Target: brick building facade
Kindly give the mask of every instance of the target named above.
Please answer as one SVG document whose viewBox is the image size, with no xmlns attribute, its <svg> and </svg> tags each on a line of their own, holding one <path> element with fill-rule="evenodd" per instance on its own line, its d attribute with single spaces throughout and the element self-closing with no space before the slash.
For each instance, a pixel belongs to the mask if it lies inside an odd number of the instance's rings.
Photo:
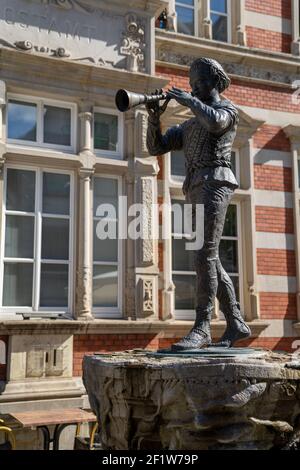
<svg viewBox="0 0 300 470">
<path fill-rule="evenodd" d="M 172 229 L 171 213 L 166 216 L 157 208 L 151 213 L 151 204 L 183 203 L 182 187 L 184 166 L 181 151 L 156 157 L 148 156 L 145 141 L 147 114 L 142 106 L 123 114 L 116 112 L 114 100 L 116 89 L 123 88 L 142 93 L 174 85 L 189 90 L 188 66 L 198 56 L 213 57 L 221 62 L 231 78 L 231 85 L 225 94 L 239 108 L 240 122 L 232 156 L 235 173 L 239 183 L 230 207 L 221 244 L 221 257 L 234 282 L 244 315 L 254 335 L 240 344 L 292 351 L 300 338 L 300 101 L 296 92 L 300 84 L 300 25 L 298 0 L 210 0 L 156 0 L 131 2 L 130 9 L 120 1 L 81 0 L 53 1 L 4 0 L 0 6 L 0 130 L 1 195 L 0 415 L 19 409 L 56 408 L 68 406 L 88 406 L 80 376 L 82 356 L 93 352 L 141 348 L 155 349 L 169 346 L 190 329 L 194 316 L 192 301 L 195 273 Z M 118 196 L 127 196 L 128 204 L 143 203 L 147 209 L 147 225 L 151 231 L 165 230 L 169 237 L 150 240 L 119 239 L 111 244 L 96 238 L 96 227 L 101 219 L 96 209 L 103 202 L 119 204 Z M 171 101 L 162 120 L 165 129 L 190 117 L 188 110 Z M 215 339 L 224 331 L 223 317 L 216 302 L 212 330 Z M 125 212 L 118 210 L 118 228 L 130 225 Z M 160 22 L 159 15 L 166 7 L 168 19 Z M 37 438 L 33 432 L 31 447 Z"/>
</svg>

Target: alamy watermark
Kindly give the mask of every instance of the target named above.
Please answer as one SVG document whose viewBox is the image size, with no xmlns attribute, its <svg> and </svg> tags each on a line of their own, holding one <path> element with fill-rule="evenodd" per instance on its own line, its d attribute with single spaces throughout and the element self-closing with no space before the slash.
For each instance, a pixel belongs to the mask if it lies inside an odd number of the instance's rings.
<svg viewBox="0 0 300 470">
<path fill-rule="evenodd" d="M 203 247 L 204 237 L 204 204 L 181 204 L 177 203 L 167 204 L 144 204 L 138 203 L 128 206 L 127 196 L 119 196 L 118 201 L 118 210 L 113 204 L 107 203 L 100 204 L 97 208 L 95 214 L 98 220 L 95 228 L 97 238 L 101 240 L 112 239 L 128 239 L 136 240 L 141 239 L 146 240 L 153 239 L 170 239 L 171 233 L 168 224 L 162 224 L 162 229 L 160 234 L 158 224 L 154 222 L 158 219 L 158 213 L 161 212 L 163 221 L 167 221 L 171 214 L 173 223 L 172 231 L 174 239 L 186 239 L 185 246 L 185 250 L 199 250 Z"/>
</svg>

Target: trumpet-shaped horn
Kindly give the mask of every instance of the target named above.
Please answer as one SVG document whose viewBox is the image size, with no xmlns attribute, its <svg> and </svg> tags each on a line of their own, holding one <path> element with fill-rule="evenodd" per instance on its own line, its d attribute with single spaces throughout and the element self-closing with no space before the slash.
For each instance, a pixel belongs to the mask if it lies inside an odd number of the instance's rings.
<svg viewBox="0 0 300 470">
<path fill-rule="evenodd" d="M 140 94 L 128 91 L 124 89 L 119 89 L 116 94 L 115 99 L 115 104 L 119 111 L 124 112 L 134 107 L 147 103 L 161 100 L 166 99 L 167 95 L 164 93 L 154 95 Z"/>
</svg>

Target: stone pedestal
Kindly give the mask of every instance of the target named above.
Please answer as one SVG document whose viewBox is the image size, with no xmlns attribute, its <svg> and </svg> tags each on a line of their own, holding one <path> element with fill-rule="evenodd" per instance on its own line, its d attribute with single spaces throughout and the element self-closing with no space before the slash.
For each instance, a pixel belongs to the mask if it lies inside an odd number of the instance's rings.
<svg viewBox="0 0 300 470">
<path fill-rule="evenodd" d="M 165 355 L 142 351 L 134 351 L 90 356 L 86 356 L 83 363 L 84 373 L 83 378 L 92 409 L 98 415 L 104 449 L 173 449 L 177 450 L 294 448 L 299 446 L 300 432 L 300 359 L 287 354 L 250 350 L 239 353 L 231 349 L 221 354 L 217 352 L 213 353 L 206 350 L 196 355 Z"/>
</svg>

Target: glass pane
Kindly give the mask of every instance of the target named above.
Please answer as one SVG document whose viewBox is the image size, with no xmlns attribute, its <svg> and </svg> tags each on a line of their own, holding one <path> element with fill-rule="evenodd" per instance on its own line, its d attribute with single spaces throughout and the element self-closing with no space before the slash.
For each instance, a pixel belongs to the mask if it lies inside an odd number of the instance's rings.
<svg viewBox="0 0 300 470">
<path fill-rule="evenodd" d="M 12 210 L 28 212 L 34 212 L 35 208 L 35 171 L 27 171 L 15 169 L 7 169 L 7 185 L 6 210 Z"/>
<path fill-rule="evenodd" d="M 186 250 L 185 245 L 187 241 L 186 239 L 172 239 L 172 269 L 178 271 L 195 271 L 195 267 L 194 260 L 195 252 L 191 250 Z"/>
<path fill-rule="evenodd" d="M 228 207 L 226 215 L 224 227 L 223 232 L 223 236 L 237 236 L 237 206 L 231 203 Z"/>
<path fill-rule="evenodd" d="M 228 41 L 227 28 L 227 17 L 216 15 L 218 14 L 213 14 L 211 15 L 212 25 L 212 35 L 214 40 L 216 40 L 226 42 Z"/>
<path fill-rule="evenodd" d="M 300 159 L 298 159 L 298 186 L 300 190 Z"/>
<path fill-rule="evenodd" d="M 59 107 L 44 105 L 44 143 L 48 143 L 53 144 L 69 146 L 71 145 L 71 110 Z"/>
<path fill-rule="evenodd" d="M 227 0 L 210 0 L 210 9 L 217 12 L 223 13 L 227 13 Z"/>
<path fill-rule="evenodd" d="M 33 264 L 29 263 L 5 263 L 4 266 L 3 300 L 3 306 L 24 306 L 32 307 L 32 295 L 33 273 Z"/>
<path fill-rule="evenodd" d="M 190 310 L 195 308 L 196 294 L 196 277 L 189 275 L 173 275 L 173 281 L 175 285 L 175 310 Z"/>
<path fill-rule="evenodd" d="M 179 176 L 184 177 L 185 175 L 185 160 L 183 151 L 172 151 L 171 154 L 171 172 L 172 176 Z"/>
<path fill-rule="evenodd" d="M 189 9 L 184 7 L 176 6 L 177 18 L 177 29 L 179 33 L 182 33 L 190 35 L 194 35 L 194 11 L 193 9 Z"/>
<path fill-rule="evenodd" d="M 28 141 L 36 141 L 37 108 L 36 104 L 16 101 L 14 100 L 9 100 L 8 107 L 8 138 L 12 139 L 16 139 Z"/>
<path fill-rule="evenodd" d="M 41 269 L 41 279 L 40 302 L 40 307 L 66 307 L 68 304 L 68 265 L 44 264 L 42 262 Z"/>
<path fill-rule="evenodd" d="M 60 219 L 48 218 L 43 217 L 42 224 L 42 259 L 67 260 L 69 259 L 69 220 L 64 219 Z"/>
<path fill-rule="evenodd" d="M 99 224 L 99 220 L 95 220 L 94 223 L 93 249 L 93 257 L 94 261 L 113 262 L 111 261 L 118 262 L 118 230 L 117 223 L 113 222 L 109 222 L 113 225 L 112 230 L 116 232 L 116 238 L 114 239 L 108 238 L 103 240 L 103 239 L 98 238 L 96 229 L 98 224 Z M 98 229 L 99 231 L 99 226 Z M 106 231 L 106 226 L 105 229 Z"/>
<path fill-rule="evenodd" d="M 176 0 L 176 4 L 178 3 L 187 5 L 194 6 L 194 0 Z"/>
<path fill-rule="evenodd" d="M 70 176 L 65 174 L 43 173 L 43 212 L 46 213 L 68 215 L 70 211 Z"/>
<path fill-rule="evenodd" d="M 112 115 L 100 113 L 95 113 L 94 118 L 94 148 L 97 149 L 112 151 L 117 151 L 118 135 L 118 118 L 116 115 Z"/>
<path fill-rule="evenodd" d="M 94 195 L 94 199 L 93 208 L 94 216 L 99 215 L 104 213 L 104 216 L 108 218 L 114 215 L 114 219 L 118 217 L 118 183 L 117 179 L 96 177 L 94 179 L 94 189 L 93 193 Z M 110 213 L 101 211 L 99 206 L 102 204 L 111 204 L 113 207 Z"/>
<path fill-rule="evenodd" d="M 93 305 L 96 307 L 117 307 L 118 291 L 118 270 L 116 266 L 104 266 L 94 265 L 93 278 Z"/>
<path fill-rule="evenodd" d="M 34 216 L 18 216 L 6 215 L 5 242 L 5 257 L 24 258 L 33 258 L 34 236 Z"/>
<path fill-rule="evenodd" d="M 238 258 L 237 241 L 235 240 L 226 240 L 222 239 L 220 243 L 219 254 L 220 259 L 223 266 L 226 271 L 232 273 L 238 273 Z"/>
</svg>

